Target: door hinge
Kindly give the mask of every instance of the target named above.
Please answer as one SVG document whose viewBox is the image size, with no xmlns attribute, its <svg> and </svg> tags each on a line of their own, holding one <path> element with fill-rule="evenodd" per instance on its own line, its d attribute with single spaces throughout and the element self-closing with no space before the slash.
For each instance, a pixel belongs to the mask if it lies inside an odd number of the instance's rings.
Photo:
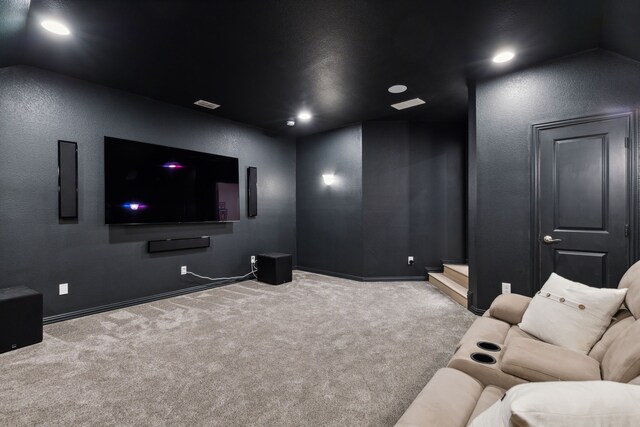
<svg viewBox="0 0 640 427">
<path fill-rule="evenodd" d="M 628 237 L 629 236 L 630 228 L 628 224 L 625 224 L 625 237 Z"/>
<path fill-rule="evenodd" d="M 630 139 L 629 137 L 625 137 L 625 148 L 629 148 L 630 144 Z"/>
</svg>

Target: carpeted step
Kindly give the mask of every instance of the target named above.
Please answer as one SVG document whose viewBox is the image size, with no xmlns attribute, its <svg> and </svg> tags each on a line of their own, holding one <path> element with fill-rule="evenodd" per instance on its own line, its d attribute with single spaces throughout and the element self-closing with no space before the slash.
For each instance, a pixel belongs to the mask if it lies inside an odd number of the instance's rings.
<svg viewBox="0 0 640 427">
<path fill-rule="evenodd" d="M 468 289 L 468 285 L 469 269 L 468 265 L 460 264 L 443 264 L 444 268 L 444 275 L 450 279 L 456 282 L 460 285 L 467 289 Z"/>
<path fill-rule="evenodd" d="M 465 307 L 467 307 L 467 289 L 448 277 L 442 273 L 429 273 L 429 282 L 439 289 L 454 300 Z"/>
</svg>

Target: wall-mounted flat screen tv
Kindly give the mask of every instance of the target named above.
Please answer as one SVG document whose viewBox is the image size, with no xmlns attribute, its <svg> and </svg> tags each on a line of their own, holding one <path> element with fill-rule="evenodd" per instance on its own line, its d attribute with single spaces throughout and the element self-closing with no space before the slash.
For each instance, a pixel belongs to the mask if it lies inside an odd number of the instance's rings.
<svg viewBox="0 0 640 427">
<path fill-rule="evenodd" d="M 238 159 L 224 156 L 108 137 L 104 139 L 105 191 L 105 224 L 191 223 L 196 222 L 227 222 L 240 220 L 239 188 L 239 172 Z"/>
</svg>

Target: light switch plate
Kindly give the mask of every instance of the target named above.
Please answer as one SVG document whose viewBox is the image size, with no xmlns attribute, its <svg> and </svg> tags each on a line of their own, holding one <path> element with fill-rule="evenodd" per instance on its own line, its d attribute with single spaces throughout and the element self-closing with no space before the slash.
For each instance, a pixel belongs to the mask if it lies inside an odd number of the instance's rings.
<svg viewBox="0 0 640 427">
<path fill-rule="evenodd" d="M 511 293 L 511 284 L 509 283 L 502 282 L 502 292 L 503 294 L 507 293 Z"/>
<path fill-rule="evenodd" d="M 68 288 L 68 283 L 61 283 L 63 284 L 59 284 L 59 295 L 66 295 L 69 293 Z"/>
</svg>

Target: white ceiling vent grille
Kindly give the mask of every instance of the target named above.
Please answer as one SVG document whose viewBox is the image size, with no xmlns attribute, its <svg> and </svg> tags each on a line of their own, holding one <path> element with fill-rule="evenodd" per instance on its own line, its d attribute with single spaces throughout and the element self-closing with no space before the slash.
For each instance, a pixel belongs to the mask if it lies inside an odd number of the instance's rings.
<svg viewBox="0 0 640 427">
<path fill-rule="evenodd" d="M 207 101 L 203 100 L 199 100 L 195 102 L 194 103 L 194 104 L 205 108 L 212 109 L 212 110 L 217 108 L 221 106 L 220 105 Z"/>
<path fill-rule="evenodd" d="M 413 107 L 424 104 L 426 102 L 419 98 L 415 98 L 413 99 L 394 104 L 390 106 L 398 110 L 401 110 Z"/>
</svg>

